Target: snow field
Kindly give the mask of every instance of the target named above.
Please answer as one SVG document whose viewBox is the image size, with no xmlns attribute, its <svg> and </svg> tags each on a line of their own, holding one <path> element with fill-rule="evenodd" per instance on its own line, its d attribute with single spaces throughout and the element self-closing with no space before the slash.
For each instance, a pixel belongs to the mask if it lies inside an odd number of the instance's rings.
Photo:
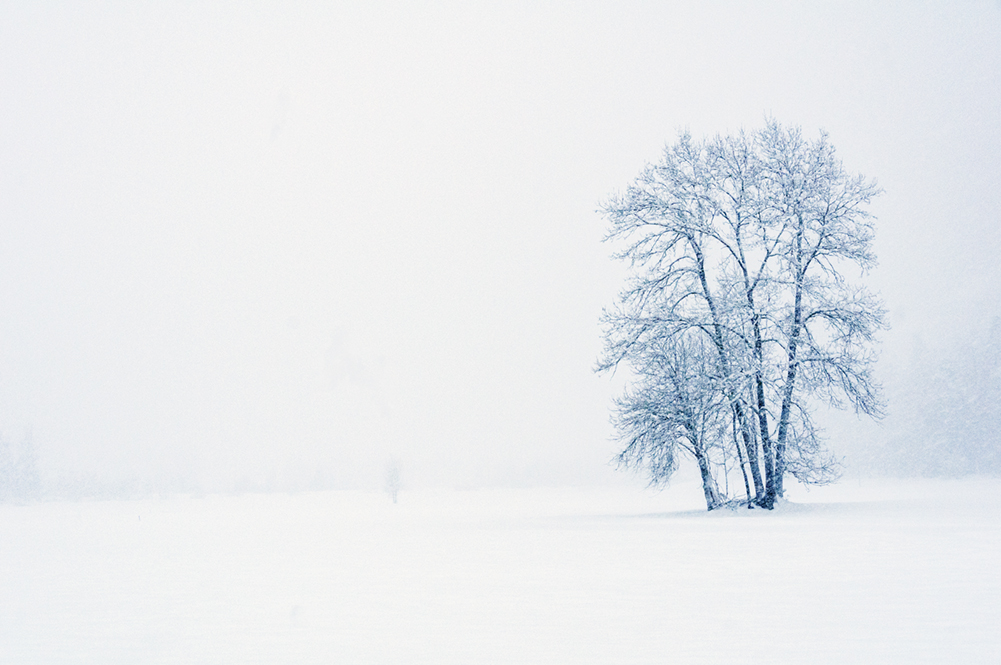
<svg viewBox="0 0 1001 665">
<path fill-rule="evenodd" d="M 0 505 L 0 663 L 1001 663 L 1001 520 L 997 513 L 1001 481 L 851 481 L 807 493 L 796 487 L 778 511 L 703 512 L 697 485 L 682 484 L 662 493 L 633 489 L 403 492 L 396 506 L 382 493 L 343 492 Z"/>
</svg>

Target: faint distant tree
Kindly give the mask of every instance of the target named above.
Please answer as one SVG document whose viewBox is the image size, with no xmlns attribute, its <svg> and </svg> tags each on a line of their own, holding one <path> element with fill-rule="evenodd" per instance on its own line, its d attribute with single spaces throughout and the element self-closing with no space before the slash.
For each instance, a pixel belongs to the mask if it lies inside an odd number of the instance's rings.
<svg viewBox="0 0 1001 665">
<path fill-rule="evenodd" d="M 384 488 L 386 492 L 390 497 L 395 505 L 398 500 L 398 496 L 401 486 L 401 477 L 399 465 L 395 460 L 386 465 L 385 472 L 385 483 Z"/>
<path fill-rule="evenodd" d="M 785 473 L 809 483 L 829 482 L 836 474 L 836 465 L 824 450 L 810 417 L 810 401 L 819 398 L 879 417 L 882 403 L 872 376 L 874 335 L 883 325 L 883 309 L 876 298 L 844 276 L 850 267 L 864 274 L 874 263 L 872 218 L 864 208 L 879 191 L 873 182 L 846 173 L 825 136 L 806 142 L 797 128 L 786 128 L 771 120 L 758 131 L 697 142 L 684 133 L 657 164 L 648 166 L 622 195 L 612 197 L 602 210 L 612 226 L 607 239 L 625 244 L 616 256 L 628 261 L 634 270 L 617 306 L 604 312 L 605 350 L 597 369 L 607 371 L 626 361 L 638 378 L 625 401 L 641 403 L 640 392 L 655 395 L 662 379 L 652 376 L 678 366 L 677 361 L 659 368 L 648 361 L 652 350 L 670 348 L 672 354 L 698 351 L 704 390 L 714 394 L 695 403 L 725 404 L 731 415 L 728 426 L 713 427 L 704 448 L 734 452 L 741 470 L 753 480 L 755 504 L 770 508 L 782 493 Z M 620 431 L 628 443 L 635 437 L 635 422 L 620 419 Z M 676 400 L 661 390 L 659 399 Z"/>
<path fill-rule="evenodd" d="M 32 437 L 29 432 L 18 442 L 11 441 L 7 436 L 0 435 L 0 501 L 23 501 L 36 498 L 40 492 L 40 484 L 37 466 L 37 457 Z"/>
</svg>

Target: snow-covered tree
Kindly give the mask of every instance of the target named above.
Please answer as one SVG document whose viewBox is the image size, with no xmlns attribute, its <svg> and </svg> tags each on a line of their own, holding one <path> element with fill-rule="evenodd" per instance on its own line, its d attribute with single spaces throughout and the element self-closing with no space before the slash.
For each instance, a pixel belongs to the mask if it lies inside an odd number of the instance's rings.
<svg viewBox="0 0 1001 665">
<path fill-rule="evenodd" d="M 722 423 L 700 438 L 701 450 L 729 451 L 737 463 L 725 458 L 716 467 L 739 466 L 744 474 L 748 499 L 768 508 L 782 492 L 786 472 L 805 482 L 824 483 L 834 478 L 835 465 L 821 444 L 810 418 L 810 399 L 821 398 L 875 417 L 881 413 L 878 388 L 872 380 L 873 336 L 882 326 L 883 310 L 876 298 L 844 276 L 849 266 L 864 274 L 874 263 L 872 218 L 864 208 L 880 190 L 865 178 L 846 173 L 824 134 L 814 141 L 803 140 L 800 130 L 769 121 L 761 130 L 698 142 L 683 133 L 659 163 L 647 167 L 622 195 L 612 197 L 602 210 L 612 226 L 607 239 L 623 245 L 616 257 L 629 261 L 634 271 L 616 306 L 604 313 L 606 347 L 597 369 L 607 371 L 626 361 L 638 379 L 618 404 L 618 426 L 627 447 L 619 461 L 659 463 L 656 479 L 673 470 L 666 452 L 653 453 L 654 440 L 674 450 L 686 450 L 702 464 L 693 446 L 677 448 L 679 439 L 653 433 L 668 422 L 654 417 L 639 418 L 641 404 L 648 414 L 674 413 L 706 404 L 699 417 Z M 687 406 L 682 406 L 671 374 L 683 376 Z M 722 404 L 730 418 L 718 418 Z M 697 382 L 691 375 L 692 367 L 702 376 Z M 654 429 L 640 437 L 643 424 Z"/>
<path fill-rule="evenodd" d="M 667 482 L 677 468 L 679 454 L 684 452 L 697 461 L 707 507 L 710 511 L 719 506 L 722 501 L 713 472 L 714 461 L 724 452 L 718 449 L 727 426 L 728 404 L 725 393 L 715 372 L 715 359 L 705 340 L 695 336 L 678 336 L 653 342 L 648 346 L 637 349 L 639 353 L 632 361 L 640 379 L 617 402 L 616 424 L 626 445 L 616 460 L 624 467 L 645 467 L 649 472 L 651 485 L 661 485 Z"/>
</svg>

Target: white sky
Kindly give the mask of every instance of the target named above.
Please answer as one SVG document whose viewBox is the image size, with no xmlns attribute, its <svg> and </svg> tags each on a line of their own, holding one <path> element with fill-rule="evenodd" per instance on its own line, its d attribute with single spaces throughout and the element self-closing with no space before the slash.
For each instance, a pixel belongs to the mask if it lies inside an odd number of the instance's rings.
<svg viewBox="0 0 1001 665">
<path fill-rule="evenodd" d="M 10 440 L 32 433 L 47 482 L 198 484 L 207 489 L 270 485 L 378 486 L 387 460 L 399 460 L 405 484 L 603 483 L 614 447 L 607 417 L 615 382 L 590 372 L 600 347 L 597 317 L 621 285 L 622 268 L 609 261 L 597 204 L 630 181 L 685 126 L 698 135 L 760 125 L 767 113 L 807 131 L 827 130 L 849 169 L 876 178 L 887 192 L 878 200 L 880 269 L 873 279 L 892 312 L 884 355 L 899 362 L 915 344 L 935 346 L 1001 314 L 997 253 L 1001 240 L 1001 3 L 595 3 L 432 3 L 159 5 L 124 3 L 6 3 L 0 6 L 0 428 Z"/>
</svg>

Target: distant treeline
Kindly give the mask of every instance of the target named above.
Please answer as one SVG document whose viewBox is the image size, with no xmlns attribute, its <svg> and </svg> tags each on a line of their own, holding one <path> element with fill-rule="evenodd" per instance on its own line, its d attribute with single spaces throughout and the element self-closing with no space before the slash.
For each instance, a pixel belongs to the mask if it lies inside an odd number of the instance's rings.
<svg viewBox="0 0 1001 665">
<path fill-rule="evenodd" d="M 37 498 L 40 493 L 40 486 L 36 452 L 31 435 L 27 434 L 20 439 L 14 440 L 0 433 L 0 502 L 12 502 L 23 501 Z"/>
<path fill-rule="evenodd" d="M 903 476 L 928 476 L 1001 475 L 1001 319 L 995 319 L 989 329 L 970 333 L 945 352 L 919 349 L 905 367 L 896 369 L 887 379 L 889 414 L 882 432 L 857 452 L 857 465 L 876 473 Z"/>
</svg>

